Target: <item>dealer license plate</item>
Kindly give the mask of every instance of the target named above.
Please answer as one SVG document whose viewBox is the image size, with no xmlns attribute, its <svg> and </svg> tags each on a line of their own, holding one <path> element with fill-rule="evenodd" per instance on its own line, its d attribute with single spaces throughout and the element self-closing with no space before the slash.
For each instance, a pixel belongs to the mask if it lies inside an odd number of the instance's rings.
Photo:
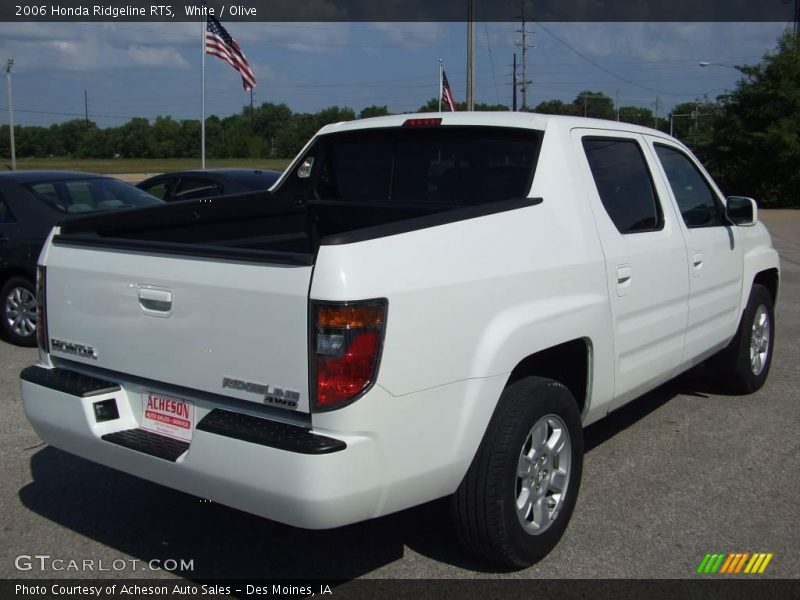
<svg viewBox="0 0 800 600">
<path fill-rule="evenodd" d="M 194 404 L 186 400 L 152 392 L 142 392 L 142 413 L 141 428 L 156 433 L 185 441 L 191 442 L 194 426 Z"/>
</svg>

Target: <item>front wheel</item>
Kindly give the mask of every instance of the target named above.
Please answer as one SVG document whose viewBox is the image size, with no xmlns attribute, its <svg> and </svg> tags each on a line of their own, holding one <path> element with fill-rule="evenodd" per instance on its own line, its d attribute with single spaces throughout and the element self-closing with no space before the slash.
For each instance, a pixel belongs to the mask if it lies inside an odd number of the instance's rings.
<svg viewBox="0 0 800 600">
<path fill-rule="evenodd" d="M 523 568 L 542 558 L 554 548 L 565 530 L 574 508 L 580 484 L 583 460 L 583 432 L 576 401 L 568 389 L 557 381 L 536 377 L 528 377 L 509 385 L 503 393 L 476 455 L 464 479 L 452 499 L 452 510 L 459 537 L 466 548 L 474 554 L 504 567 Z"/>
<path fill-rule="evenodd" d="M 0 328 L 8 340 L 18 345 L 31 347 L 36 345 L 36 329 L 37 321 L 35 287 L 28 279 L 21 277 L 12 277 L 6 283 L 0 292 L 0 297 L 2 312 L 2 320 L 0 320 Z"/>
<path fill-rule="evenodd" d="M 736 334 L 728 346 L 711 359 L 711 365 L 723 378 L 726 384 L 733 392 L 749 394 L 761 388 L 766 380 L 770 369 L 774 344 L 774 312 L 772 296 L 767 288 L 756 283 L 752 288 Z"/>
</svg>

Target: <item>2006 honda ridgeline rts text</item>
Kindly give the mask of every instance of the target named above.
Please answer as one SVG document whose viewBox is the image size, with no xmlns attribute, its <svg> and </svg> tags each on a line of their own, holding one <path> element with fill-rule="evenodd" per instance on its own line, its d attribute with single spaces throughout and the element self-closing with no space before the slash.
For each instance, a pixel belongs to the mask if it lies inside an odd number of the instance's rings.
<svg viewBox="0 0 800 600">
<path fill-rule="evenodd" d="M 36 432 L 49 444 L 120 470 L 265 517 L 304 528 L 333 528 L 449 496 L 457 529 L 468 550 L 513 568 L 528 565 L 552 550 L 568 524 L 580 486 L 583 454 L 582 427 L 707 358 L 729 385 L 747 393 L 760 389 L 769 372 L 774 338 L 773 310 L 779 285 L 779 260 L 751 198 L 725 197 L 685 146 L 661 132 L 622 123 L 518 113 L 396 115 L 325 126 L 270 191 L 218 201 L 190 201 L 107 216 L 89 216 L 55 227 L 38 261 L 40 363 L 21 372 L 25 411 Z"/>
</svg>

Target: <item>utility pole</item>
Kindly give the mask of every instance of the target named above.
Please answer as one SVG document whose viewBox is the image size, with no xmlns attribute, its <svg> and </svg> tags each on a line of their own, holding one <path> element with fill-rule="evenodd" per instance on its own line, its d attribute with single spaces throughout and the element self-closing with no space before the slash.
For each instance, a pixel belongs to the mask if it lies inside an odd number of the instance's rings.
<svg viewBox="0 0 800 600">
<path fill-rule="evenodd" d="M 654 129 L 658 129 L 658 114 L 661 106 L 661 102 L 659 97 L 657 96 L 654 103 Z"/>
<path fill-rule="evenodd" d="M 524 111 L 528 109 L 527 100 L 527 92 L 528 86 L 531 82 L 527 76 L 527 49 L 534 46 L 529 46 L 527 42 L 527 36 L 528 34 L 526 26 L 527 21 L 525 11 L 525 0 L 522 0 L 520 7 L 520 14 L 519 19 L 522 27 L 518 31 L 521 35 L 520 41 L 521 51 L 521 58 L 522 80 L 519 84 L 522 91 L 522 110 Z"/>
<path fill-rule="evenodd" d="M 11 170 L 16 170 L 16 165 L 14 131 L 13 109 L 12 96 L 11 71 L 14 61 L 13 57 L 8 57 L 6 65 L 8 100 L 9 130 L 10 134 L 10 144 L 11 166 Z"/>
<path fill-rule="evenodd" d="M 88 90 L 84 89 L 84 95 L 85 115 L 85 121 L 88 126 L 89 121 L 88 114 L 88 100 L 87 91 Z"/>
<path fill-rule="evenodd" d="M 517 89 L 518 85 L 517 68 L 517 56 L 515 52 L 513 55 L 513 65 L 512 88 L 512 110 L 516 113 L 518 109 L 517 102 Z"/>
<path fill-rule="evenodd" d="M 468 22 L 467 39 L 467 70 L 466 111 L 474 111 L 474 0 L 468 0 L 468 13 L 467 18 Z"/>
<path fill-rule="evenodd" d="M 618 123 L 620 120 L 620 107 L 619 92 L 619 88 L 617 88 L 616 93 L 616 102 L 615 100 L 616 108 L 616 119 Z"/>
<path fill-rule="evenodd" d="M 800 0 L 795 0 L 794 5 L 793 31 L 795 41 L 796 46 L 798 42 L 798 22 L 800 19 Z"/>
</svg>

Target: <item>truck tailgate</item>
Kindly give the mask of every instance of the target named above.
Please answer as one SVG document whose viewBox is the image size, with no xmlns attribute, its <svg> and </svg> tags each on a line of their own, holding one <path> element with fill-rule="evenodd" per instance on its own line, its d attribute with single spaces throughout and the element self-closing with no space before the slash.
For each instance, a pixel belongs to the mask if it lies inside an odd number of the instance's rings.
<svg viewBox="0 0 800 600">
<path fill-rule="evenodd" d="M 48 332 L 53 359 L 62 358 L 147 379 L 304 412 L 309 412 L 308 367 L 308 294 L 313 266 L 254 263 L 232 260 L 153 255 L 144 253 L 56 244 L 50 247 L 47 262 L 47 290 Z"/>
</svg>

